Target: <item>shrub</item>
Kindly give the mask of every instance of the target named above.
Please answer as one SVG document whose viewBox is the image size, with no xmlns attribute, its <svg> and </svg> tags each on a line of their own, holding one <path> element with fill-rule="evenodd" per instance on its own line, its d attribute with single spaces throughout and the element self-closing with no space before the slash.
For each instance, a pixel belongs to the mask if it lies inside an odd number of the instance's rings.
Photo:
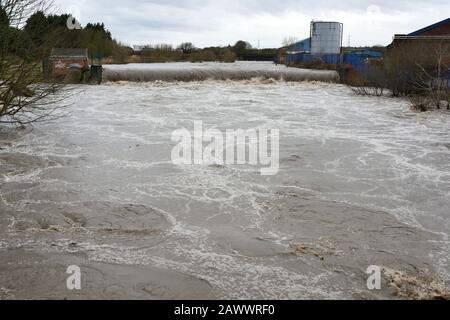
<svg viewBox="0 0 450 320">
<path fill-rule="evenodd" d="M 207 50 L 204 50 L 190 54 L 189 61 L 193 63 L 198 62 L 210 62 L 217 61 L 219 60 L 217 56 L 211 51 Z"/>
<path fill-rule="evenodd" d="M 154 48 L 144 49 L 141 53 L 141 62 L 146 63 L 154 63 L 175 62 L 183 60 L 183 52 L 179 50 L 174 50 L 168 47 L 161 46 Z"/>
<path fill-rule="evenodd" d="M 345 64 L 347 65 L 338 66 L 337 70 L 340 76 L 341 80 L 341 82 L 347 85 L 354 87 L 363 87 L 368 85 L 368 81 L 351 65 Z"/>
<path fill-rule="evenodd" d="M 113 42 L 112 53 L 112 60 L 114 64 L 123 64 L 128 63 L 129 57 L 130 57 L 132 53 L 132 49 L 124 46 L 119 43 Z"/>
<path fill-rule="evenodd" d="M 233 63 L 235 62 L 237 58 L 234 52 L 227 50 L 222 57 L 221 61 L 227 63 Z"/>
</svg>

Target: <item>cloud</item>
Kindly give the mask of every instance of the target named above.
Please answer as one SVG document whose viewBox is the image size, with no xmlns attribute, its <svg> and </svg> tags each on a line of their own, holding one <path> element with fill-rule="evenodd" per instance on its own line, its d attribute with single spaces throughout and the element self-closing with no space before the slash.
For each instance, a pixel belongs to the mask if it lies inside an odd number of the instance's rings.
<svg viewBox="0 0 450 320">
<path fill-rule="evenodd" d="M 192 41 L 198 46 L 223 45 L 232 44 L 240 39 L 246 40 L 255 45 L 259 42 L 262 47 L 279 47 L 284 37 L 291 36 L 301 39 L 309 35 L 309 24 L 312 19 L 339 21 L 344 23 L 344 37 L 346 42 L 350 39 L 352 45 L 388 44 L 395 33 L 407 33 L 446 18 L 450 8 L 448 1 L 434 0 L 428 1 L 402 0 L 394 1 L 376 0 L 368 1 L 362 0 L 336 1 L 316 0 L 312 1 L 300 0 L 231 0 L 223 1 L 201 0 L 188 0 L 182 1 L 172 0 L 160 1 L 152 0 L 148 1 L 138 0 L 121 1 L 115 0 L 55 0 L 55 10 L 77 14 L 82 23 L 93 22 L 104 22 L 118 40 L 130 44 L 145 44 L 170 43 L 175 45 L 185 41 Z"/>
</svg>

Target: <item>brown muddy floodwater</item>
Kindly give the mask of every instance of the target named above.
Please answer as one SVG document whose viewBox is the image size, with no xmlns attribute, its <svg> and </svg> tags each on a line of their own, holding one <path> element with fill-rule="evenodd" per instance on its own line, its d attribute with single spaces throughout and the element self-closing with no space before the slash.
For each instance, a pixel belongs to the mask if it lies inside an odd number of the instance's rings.
<svg viewBox="0 0 450 320">
<path fill-rule="evenodd" d="M 327 299 L 428 298 L 447 294 L 449 281 L 450 179 L 450 113 L 444 112 L 417 114 L 410 111 L 404 100 L 355 96 L 350 89 L 340 85 L 308 82 L 294 83 L 255 80 L 158 83 L 119 83 L 82 87 L 82 93 L 75 98 L 66 117 L 28 129 L 2 128 L 0 132 L 0 299 L 77 299 L 81 298 L 134 299 Z M 205 127 L 221 129 L 248 129 L 262 126 L 280 129 L 280 172 L 274 176 L 261 176 L 257 166 L 207 166 L 175 165 L 171 162 L 172 132 L 183 127 L 192 130 L 194 120 L 202 120 Z M 381 291 L 368 291 L 366 269 L 372 265 L 384 267 Z M 66 268 L 78 264 L 82 273 L 82 291 L 69 291 L 66 287 Z"/>
</svg>

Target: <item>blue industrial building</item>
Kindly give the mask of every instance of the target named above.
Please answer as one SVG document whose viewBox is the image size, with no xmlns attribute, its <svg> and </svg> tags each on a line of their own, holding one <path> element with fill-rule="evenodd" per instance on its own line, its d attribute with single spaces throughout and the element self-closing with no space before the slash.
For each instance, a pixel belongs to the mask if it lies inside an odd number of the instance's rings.
<svg viewBox="0 0 450 320">
<path fill-rule="evenodd" d="M 308 38 L 301 41 L 295 43 L 285 48 L 287 52 L 310 52 L 311 50 L 311 38 Z"/>
<path fill-rule="evenodd" d="M 285 64 L 288 66 L 294 63 L 299 62 L 304 62 L 321 61 L 328 64 L 339 64 L 341 61 L 341 55 L 339 54 L 331 54 L 313 55 L 307 52 L 300 52 L 296 53 L 288 53 L 286 56 L 285 60 Z"/>
<path fill-rule="evenodd" d="M 369 71 L 369 63 L 371 59 L 382 59 L 383 55 L 381 52 L 367 49 L 357 49 L 343 54 L 342 47 L 342 43 L 343 25 L 337 22 L 312 22 L 311 24 L 311 37 L 279 49 L 276 63 L 283 64 L 288 66 L 296 63 L 300 63 L 316 61 L 320 61 L 324 63 L 333 65 L 344 64 L 349 64 L 359 71 L 364 73 Z"/>
<path fill-rule="evenodd" d="M 343 54 L 343 63 L 346 64 L 351 65 L 357 70 L 362 73 L 366 73 L 370 71 L 370 59 L 379 60 L 383 58 L 383 54 L 382 52 L 366 49 L 359 49 L 361 50 L 356 50 Z"/>
<path fill-rule="evenodd" d="M 346 53 L 340 54 L 328 54 L 314 55 L 310 53 L 305 51 L 297 52 L 286 52 L 284 59 L 284 64 L 288 66 L 297 63 L 309 62 L 314 61 L 320 61 L 327 64 L 337 65 L 340 64 L 347 64 L 351 65 L 356 69 L 361 72 L 366 71 L 369 65 L 371 59 L 383 59 L 383 53 L 379 51 L 376 51 L 368 49 L 358 49 Z"/>
</svg>

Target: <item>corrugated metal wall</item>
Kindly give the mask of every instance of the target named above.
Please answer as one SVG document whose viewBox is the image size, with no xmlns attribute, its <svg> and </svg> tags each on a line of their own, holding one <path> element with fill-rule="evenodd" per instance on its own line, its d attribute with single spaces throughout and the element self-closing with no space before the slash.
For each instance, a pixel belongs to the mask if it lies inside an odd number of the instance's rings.
<svg viewBox="0 0 450 320">
<path fill-rule="evenodd" d="M 368 57 L 363 55 L 355 54 L 349 53 L 351 54 L 345 54 L 343 60 L 344 64 L 348 64 L 351 65 L 357 70 L 362 73 L 364 73 L 368 71 L 369 66 L 368 61 Z"/>
<path fill-rule="evenodd" d="M 306 53 L 296 53 L 294 54 L 288 54 L 286 57 L 286 64 L 289 65 L 293 63 L 319 61 L 321 61 L 328 64 L 339 64 L 341 61 L 341 55 L 339 54 L 334 54 L 314 55 Z"/>
<path fill-rule="evenodd" d="M 338 64 L 342 63 L 351 65 L 360 72 L 363 73 L 370 72 L 369 67 L 370 69 L 369 59 L 372 58 L 378 59 L 382 57 L 382 53 L 376 52 L 370 53 L 372 52 L 366 51 L 368 52 L 347 53 L 343 55 L 337 54 L 332 54 L 316 55 L 305 53 L 301 53 L 287 54 L 285 64 L 288 65 L 295 63 L 309 62 L 314 61 L 321 61 L 328 64 Z"/>
</svg>

